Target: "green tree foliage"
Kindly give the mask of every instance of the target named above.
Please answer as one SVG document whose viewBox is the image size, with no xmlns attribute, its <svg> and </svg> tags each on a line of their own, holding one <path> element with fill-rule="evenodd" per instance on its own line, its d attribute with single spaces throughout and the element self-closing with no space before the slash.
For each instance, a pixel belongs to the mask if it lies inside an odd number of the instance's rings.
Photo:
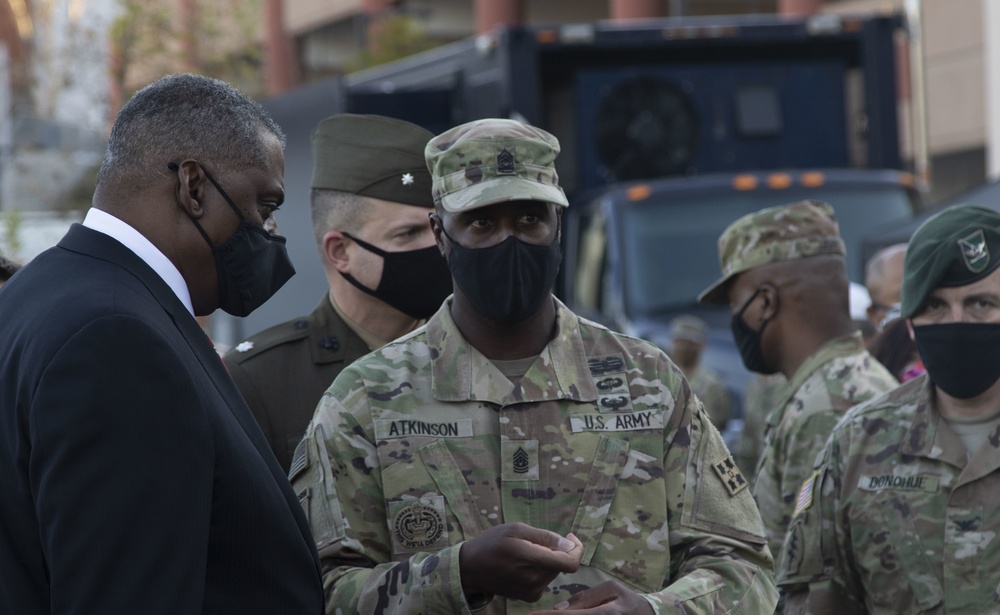
<svg viewBox="0 0 1000 615">
<path fill-rule="evenodd" d="M 160 0 L 119 0 L 121 13 L 109 32 L 112 53 L 111 76 L 125 99 L 138 89 L 164 75 L 179 72 L 193 72 L 222 79 L 239 87 L 252 96 L 263 92 L 263 59 L 261 47 L 262 0 L 192 0 L 180 3 L 164 3 Z"/>
</svg>

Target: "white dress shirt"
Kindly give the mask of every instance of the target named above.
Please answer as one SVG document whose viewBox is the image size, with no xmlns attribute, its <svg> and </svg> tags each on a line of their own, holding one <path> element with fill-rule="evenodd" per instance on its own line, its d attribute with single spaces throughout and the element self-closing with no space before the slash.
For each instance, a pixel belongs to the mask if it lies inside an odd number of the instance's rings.
<svg viewBox="0 0 1000 615">
<path fill-rule="evenodd" d="M 172 290 L 193 317 L 194 313 L 189 290 L 183 276 L 172 262 L 144 236 L 125 222 L 106 212 L 90 207 L 83 222 L 84 226 L 107 235 L 118 241 L 134 253 L 154 270 Z"/>
</svg>

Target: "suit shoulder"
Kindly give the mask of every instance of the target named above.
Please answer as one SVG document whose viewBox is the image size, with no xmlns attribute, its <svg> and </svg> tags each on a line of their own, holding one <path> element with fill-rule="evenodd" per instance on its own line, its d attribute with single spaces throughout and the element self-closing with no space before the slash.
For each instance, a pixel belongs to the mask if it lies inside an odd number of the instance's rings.
<svg viewBox="0 0 1000 615">
<path fill-rule="evenodd" d="M 309 320 L 305 317 L 300 317 L 270 327 L 238 343 L 224 355 L 225 361 L 239 364 L 250 360 L 278 347 L 307 338 L 309 334 Z"/>
</svg>

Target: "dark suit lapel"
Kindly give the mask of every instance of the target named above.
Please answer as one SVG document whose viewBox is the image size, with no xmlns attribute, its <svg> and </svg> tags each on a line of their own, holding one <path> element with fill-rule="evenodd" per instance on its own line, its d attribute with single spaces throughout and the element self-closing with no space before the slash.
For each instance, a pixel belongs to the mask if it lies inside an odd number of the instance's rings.
<svg viewBox="0 0 1000 615">
<path fill-rule="evenodd" d="M 111 262 L 126 270 L 142 282 L 154 298 L 170 317 L 191 348 L 233 415 L 268 466 L 275 480 L 279 486 L 308 545 L 313 546 L 312 535 L 299 502 L 273 454 L 252 414 L 232 380 L 209 338 L 173 291 L 154 270 L 133 252 L 112 237 L 75 223 L 58 245 L 62 248 Z M 311 548 L 318 568 L 319 563 L 315 556 L 315 550 Z"/>
</svg>

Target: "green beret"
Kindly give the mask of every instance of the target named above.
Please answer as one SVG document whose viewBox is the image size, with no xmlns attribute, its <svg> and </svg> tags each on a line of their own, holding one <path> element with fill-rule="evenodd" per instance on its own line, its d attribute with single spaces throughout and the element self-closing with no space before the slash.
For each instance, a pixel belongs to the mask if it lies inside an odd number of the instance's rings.
<svg viewBox="0 0 1000 615">
<path fill-rule="evenodd" d="M 314 162 L 311 187 L 315 189 L 328 189 L 405 204 L 432 208 L 431 179 L 423 158 L 424 147 L 433 136 L 431 132 L 411 123 L 383 116 L 350 114 L 333 115 L 321 121 L 312 134 L 312 145 Z"/>
<path fill-rule="evenodd" d="M 964 204 L 949 207 L 929 218 L 916 230 L 909 244 L 904 262 L 904 273 L 901 294 L 901 317 L 911 318 L 921 309 L 929 293 L 936 288 L 965 286 L 986 277 L 1000 265 L 1000 213 L 974 205 Z"/>
<path fill-rule="evenodd" d="M 510 200 L 535 200 L 553 203 L 564 207 L 569 204 L 559 184 L 554 162 L 560 150 L 559 141 L 546 131 L 509 119 L 482 119 L 457 126 L 432 139 L 427 145 L 425 152 L 426 161 L 433 178 L 433 198 L 445 211 L 454 212 L 470 210 Z"/>
<path fill-rule="evenodd" d="M 805 200 L 800 202 L 769 208 L 741 217 L 724 230 L 718 241 L 719 257 L 722 276 L 699 295 L 698 300 L 704 303 L 724 304 L 728 302 L 728 285 L 735 276 L 741 273 L 767 264 L 821 255 L 845 255 L 846 252 L 832 206 L 817 200 Z"/>
</svg>

